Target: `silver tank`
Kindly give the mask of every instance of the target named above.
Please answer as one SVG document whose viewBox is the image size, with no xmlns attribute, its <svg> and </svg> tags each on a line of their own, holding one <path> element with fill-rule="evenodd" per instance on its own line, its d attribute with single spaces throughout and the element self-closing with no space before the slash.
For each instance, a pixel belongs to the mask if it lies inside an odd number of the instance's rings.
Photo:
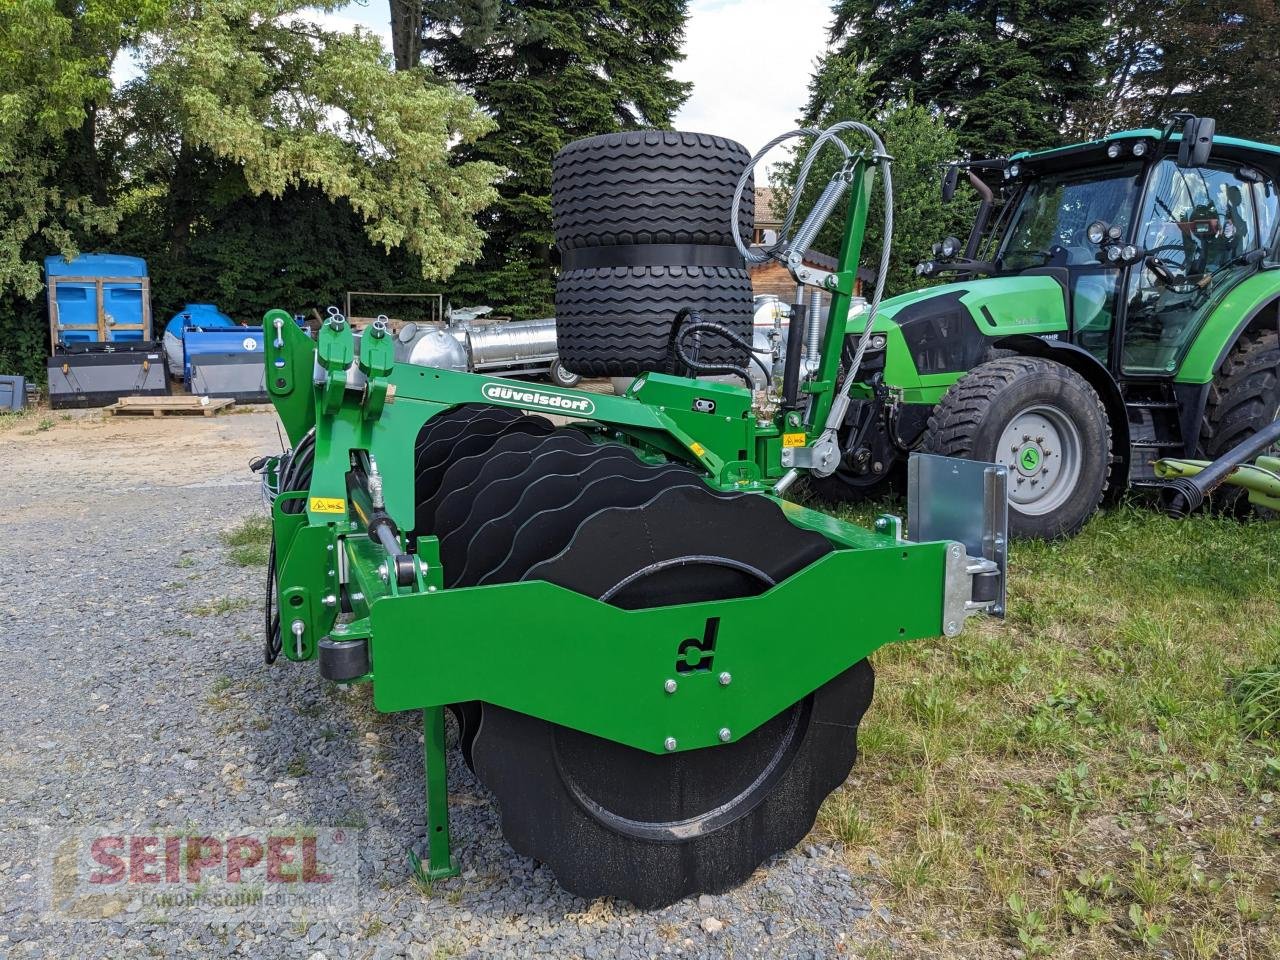
<svg viewBox="0 0 1280 960">
<path fill-rule="evenodd" d="M 395 357 L 398 362 L 405 362 L 417 365 L 463 372 L 468 372 L 467 352 L 462 343 L 448 332 L 437 328 L 407 323 L 400 330 L 395 347 Z"/>
<path fill-rule="evenodd" d="M 484 324 L 474 323 L 466 325 L 466 340 L 473 368 L 479 370 L 499 366 L 511 366 L 528 361 L 553 359 L 557 352 L 555 318 L 547 318 L 525 321 L 510 321 Z"/>
</svg>

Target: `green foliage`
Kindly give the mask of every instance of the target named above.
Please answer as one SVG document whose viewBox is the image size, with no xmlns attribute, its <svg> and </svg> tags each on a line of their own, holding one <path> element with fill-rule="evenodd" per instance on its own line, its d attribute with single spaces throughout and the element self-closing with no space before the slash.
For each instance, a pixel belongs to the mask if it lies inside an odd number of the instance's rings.
<svg viewBox="0 0 1280 960">
<path fill-rule="evenodd" d="M 313 10 L 341 7 L 341 0 L 206 0 L 196 3 L 174 0 L 35 0 L 0 6 L 0 364 L 37 377 L 47 345 L 45 306 L 39 299 L 43 256 L 105 249 L 144 256 L 150 261 L 156 318 L 161 319 L 187 301 L 215 301 L 239 320 L 254 321 L 269 305 L 305 309 L 337 302 L 342 291 L 354 287 L 420 291 L 479 253 L 482 237 L 475 215 L 493 201 L 497 167 L 481 159 L 458 158 L 455 150 L 492 129 L 493 122 L 471 98 L 422 70 L 394 71 L 377 38 L 368 32 L 342 33 L 316 27 Z M 109 72 L 114 57 L 135 55 L 142 75 L 113 92 Z"/>
<path fill-rule="evenodd" d="M 418 259 L 403 250 L 384 251 L 369 242 L 362 219 L 345 200 L 330 201 L 316 188 L 290 188 L 279 199 L 249 194 L 233 164 L 215 164 L 212 169 L 194 174 L 189 188 L 201 202 L 197 207 L 183 207 L 172 190 L 142 196 L 124 218 L 114 245 L 146 258 L 151 268 L 153 306 L 157 320 L 163 323 L 187 302 L 214 302 L 237 322 L 256 323 L 272 306 L 306 314 L 342 303 L 345 290 L 420 292 L 430 287 L 422 279 Z M 188 209 L 199 214 L 192 223 L 185 222 Z"/>
<path fill-rule="evenodd" d="M 804 120 L 819 128 L 844 119 L 859 119 L 876 129 L 894 160 L 892 167 L 895 221 L 892 252 L 886 290 L 888 296 L 920 286 L 914 265 L 927 257 L 932 244 L 951 234 L 965 240 L 976 207 L 971 192 L 961 187 L 951 204 L 943 204 L 940 194 L 941 164 L 956 158 L 960 149 L 955 134 L 939 116 L 915 103 L 876 108 L 867 91 L 867 84 L 854 65 L 837 54 L 824 59 L 811 85 L 813 102 L 821 104 L 819 112 Z M 883 233 L 883 200 L 878 180 L 873 194 L 862 258 L 864 265 L 878 265 Z M 813 166 L 801 202 L 801 213 L 808 209 L 841 163 L 838 152 L 828 147 Z M 789 202 L 809 142 L 804 140 L 790 162 L 779 165 L 773 172 L 779 183 L 780 203 Z M 833 217 L 819 236 L 815 248 L 832 255 L 838 252 L 842 217 Z"/>
<path fill-rule="evenodd" d="M 307 0 L 206 0 L 187 11 L 180 5 L 161 30 L 149 35 L 142 52 L 147 78 L 172 110 L 182 134 L 181 150 L 206 151 L 215 159 L 235 162 L 251 194 L 281 197 L 288 188 L 315 187 L 331 200 L 343 200 L 364 219 L 370 239 L 388 249 L 402 247 L 419 257 L 424 277 L 442 278 L 477 251 L 482 237 L 473 216 L 493 200 L 494 165 L 484 162 L 451 163 L 450 147 L 456 142 L 467 144 L 494 126 L 473 101 L 448 85 L 429 83 L 422 71 L 395 71 L 376 37 L 364 31 L 348 34 L 325 30 L 298 15 L 306 8 L 334 9 L 342 0 L 312 3 Z"/>
<path fill-rule="evenodd" d="M 1280 6 L 1273 0 L 1237 0 L 1229 5 L 1204 3 L 1199 0 L 1172 0 L 1161 5 L 1159 16 L 1153 16 L 1151 5 L 1141 0 L 1112 0 L 1110 39 L 1099 53 L 1107 93 L 1088 114 L 1088 131 L 1095 134 L 1111 129 L 1162 125 L 1171 111 L 1182 109 L 1217 118 L 1221 133 L 1273 142 L 1280 138 L 1280 81 L 1275 39 L 1280 30 Z"/>
<path fill-rule="evenodd" d="M 857 65 L 878 109 L 911 100 L 941 115 L 955 128 L 962 148 L 985 157 L 1028 147 L 1055 146 L 1082 107 L 1105 95 L 1096 58 L 1105 45 L 1107 0 L 863 0 L 837 0 L 831 36 L 839 59 Z M 826 104 L 816 98 L 805 111 L 808 117 L 820 116 Z M 825 92 L 819 83 L 815 96 Z"/>
<path fill-rule="evenodd" d="M 41 290 L 40 261 L 29 254 L 32 244 L 73 254 L 85 237 L 111 232 L 119 217 L 104 196 L 93 146 L 96 115 L 111 97 L 110 65 L 118 50 L 156 22 L 166 4 L 159 0 L 88 0 L 73 5 L 50 0 L 27 0 L 0 4 L 0 296 L 16 291 L 29 300 Z"/>
<path fill-rule="evenodd" d="M 1280 736 L 1280 663 L 1274 663 L 1268 666 L 1249 670 L 1236 677 L 1232 685 L 1232 693 L 1247 729 L 1254 734 Z"/>
<path fill-rule="evenodd" d="M 500 312 L 520 317 L 546 316 L 553 311 L 553 240 L 550 205 L 551 161 L 556 151 L 573 139 L 625 129 L 669 126 L 673 113 L 688 95 L 688 85 L 671 79 L 670 68 L 680 58 L 687 0 L 531 0 L 517 4 L 486 0 L 451 0 L 423 5 L 423 59 L 441 75 L 470 91 L 496 121 L 496 130 L 455 151 L 460 160 L 493 162 L 507 171 L 498 186 L 499 200 L 481 216 L 481 224 L 488 235 L 480 260 L 458 273 L 452 288 L 455 301 L 490 303 Z"/>
</svg>

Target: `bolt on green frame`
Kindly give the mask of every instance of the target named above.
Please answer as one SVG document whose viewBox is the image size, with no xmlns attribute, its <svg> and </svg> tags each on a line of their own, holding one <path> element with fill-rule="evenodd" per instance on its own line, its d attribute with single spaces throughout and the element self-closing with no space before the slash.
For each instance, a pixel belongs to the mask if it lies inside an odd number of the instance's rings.
<svg viewBox="0 0 1280 960">
<path fill-rule="evenodd" d="M 974 600 L 973 579 L 992 568 L 948 539 L 909 542 L 896 518 L 884 517 L 873 531 L 773 496 L 786 451 L 806 447 L 823 431 L 835 389 L 846 329 L 875 167 L 858 157 L 854 162 L 846 225 L 820 363 L 803 388 L 812 398 L 807 408 L 758 417 L 748 389 L 654 372 L 638 377 L 623 397 L 395 363 L 391 336 L 380 325 L 365 332 L 357 349 L 349 323 L 332 315 L 313 340 L 281 309 L 265 314 L 268 390 L 293 447 L 314 429 L 314 465 L 307 489 L 281 490 L 273 505 L 275 603 L 280 611 L 283 654 L 292 661 L 317 660 L 321 642 L 360 646 L 367 654 L 368 671 L 352 680 L 371 683 L 379 711 L 422 710 L 428 817 L 427 878 L 456 873 L 448 827 L 444 708 L 451 703 L 483 701 L 654 754 L 709 748 L 738 740 L 888 642 L 955 633 L 966 617 L 993 604 Z M 686 463 L 714 490 L 749 492 L 776 501 L 792 525 L 821 534 L 834 550 L 756 597 L 626 610 L 541 580 L 445 589 L 438 539 L 425 530 L 410 538 L 415 522 L 414 442 L 428 420 L 461 404 L 483 404 L 573 417 L 595 438 L 628 444 L 645 457 Z M 699 660 L 672 691 L 677 648 L 714 630 L 714 655 Z M 864 599 L 856 624 L 836 626 L 823 613 L 853 588 Z"/>
</svg>

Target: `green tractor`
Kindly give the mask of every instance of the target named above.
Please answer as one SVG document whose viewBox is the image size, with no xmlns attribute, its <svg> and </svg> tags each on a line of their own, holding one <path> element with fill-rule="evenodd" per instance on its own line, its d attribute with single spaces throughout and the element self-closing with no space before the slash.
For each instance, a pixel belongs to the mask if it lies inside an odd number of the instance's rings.
<svg viewBox="0 0 1280 960">
<path fill-rule="evenodd" d="M 967 243 L 947 237 L 917 269 L 921 277 L 948 281 L 882 302 L 839 435 L 841 462 L 829 476 L 810 479 L 820 496 L 840 500 L 879 495 L 901 475 L 910 452 L 917 450 L 1005 464 L 1010 472 L 1010 528 L 1012 536 L 1050 538 L 1075 534 L 1101 503 L 1114 502 L 1130 488 L 1163 487 L 1202 468 L 1191 456 L 1215 460 L 1280 417 L 1280 254 L 1276 248 L 1280 213 L 1280 147 L 1214 135 L 1214 120 L 1178 113 L 1164 129 L 1138 129 L 1067 147 L 949 165 L 943 179 L 943 198 L 950 200 L 962 172 L 982 199 Z M 1217 499 L 1224 508 L 1244 511 L 1250 502 L 1275 507 L 1276 478 L 1261 465 L 1236 471 Z"/>
</svg>

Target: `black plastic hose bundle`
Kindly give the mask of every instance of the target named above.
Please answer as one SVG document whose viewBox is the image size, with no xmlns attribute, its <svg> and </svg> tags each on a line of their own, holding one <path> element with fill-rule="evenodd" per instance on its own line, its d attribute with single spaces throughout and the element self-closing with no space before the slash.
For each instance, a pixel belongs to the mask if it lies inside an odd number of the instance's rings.
<svg viewBox="0 0 1280 960">
<path fill-rule="evenodd" d="M 714 334 L 745 351 L 750 360 L 755 362 L 764 372 L 766 385 L 771 381 L 772 373 L 755 354 L 751 343 L 723 324 L 703 320 L 698 311 L 687 307 L 678 312 L 673 323 L 670 345 L 671 360 L 678 360 L 688 372 L 698 374 L 733 374 L 743 379 L 749 390 L 754 387 L 748 368 L 731 363 L 708 363 L 700 361 L 697 357 L 701 343 L 695 342 L 693 357 L 688 353 L 684 341 L 687 336 L 706 332 Z"/>
<path fill-rule="evenodd" d="M 278 487 L 281 494 L 289 492 L 305 491 L 309 488 L 314 465 L 315 445 L 315 432 L 313 427 L 299 442 L 293 451 L 283 458 Z M 281 621 L 279 613 L 275 608 L 276 576 L 276 542 L 273 534 L 269 546 L 267 565 L 266 596 L 264 607 L 264 661 L 269 665 L 275 662 L 282 649 Z M 306 499 L 296 497 L 285 501 L 281 506 L 282 512 L 292 514 L 303 513 Z"/>
</svg>

